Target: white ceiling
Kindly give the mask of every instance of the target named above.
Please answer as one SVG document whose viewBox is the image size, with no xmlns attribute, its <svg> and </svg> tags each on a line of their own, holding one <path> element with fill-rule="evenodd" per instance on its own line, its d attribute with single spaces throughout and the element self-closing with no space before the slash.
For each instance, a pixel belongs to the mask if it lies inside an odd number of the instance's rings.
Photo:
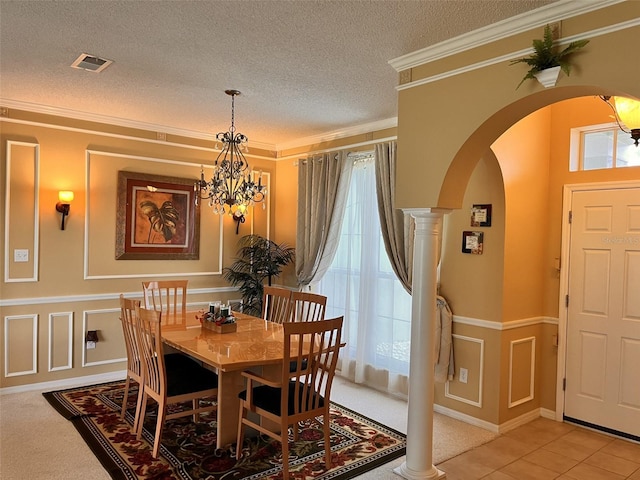
<svg viewBox="0 0 640 480">
<path fill-rule="evenodd" d="M 391 119 L 397 115 L 397 72 L 388 64 L 390 60 L 557 1 L 553 0 L 209 0 L 155 0 L 81 0 L 12 1 L 0 0 L 0 101 L 5 105 L 32 104 L 62 112 L 97 115 L 208 134 L 229 129 L 231 98 L 224 94 L 224 89 L 239 89 L 243 94 L 236 99 L 236 128 L 254 142 L 278 146 L 306 137 L 342 130 L 348 127 Z M 103 72 L 97 74 L 69 67 L 82 52 L 115 61 Z"/>
</svg>

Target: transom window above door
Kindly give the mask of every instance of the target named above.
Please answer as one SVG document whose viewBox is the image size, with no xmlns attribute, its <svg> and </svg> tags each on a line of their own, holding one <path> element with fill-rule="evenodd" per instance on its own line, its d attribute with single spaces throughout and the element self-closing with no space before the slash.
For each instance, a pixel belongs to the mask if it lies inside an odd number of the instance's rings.
<svg viewBox="0 0 640 480">
<path fill-rule="evenodd" d="M 571 131 L 570 171 L 579 171 L 621 168 L 627 167 L 640 166 L 640 147 L 636 147 L 630 135 L 620 130 L 616 123 L 573 128 Z"/>
</svg>

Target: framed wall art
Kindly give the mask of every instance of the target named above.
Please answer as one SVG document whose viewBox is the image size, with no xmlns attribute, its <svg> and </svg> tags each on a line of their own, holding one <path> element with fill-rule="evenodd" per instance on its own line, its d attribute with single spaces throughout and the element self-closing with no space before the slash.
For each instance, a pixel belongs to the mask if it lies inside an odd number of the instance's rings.
<svg viewBox="0 0 640 480">
<path fill-rule="evenodd" d="M 470 227 L 487 227 L 491 226 L 491 220 L 492 204 L 473 204 L 471 211 L 471 218 Z"/>
<path fill-rule="evenodd" d="M 199 254 L 200 208 L 195 202 L 194 180 L 124 171 L 118 171 L 116 231 L 116 260 L 148 260 L 167 259 L 198 260 Z"/>
<path fill-rule="evenodd" d="M 481 255 L 483 252 L 483 232 L 473 231 L 464 231 L 462 238 L 462 252 L 467 253 Z"/>
</svg>

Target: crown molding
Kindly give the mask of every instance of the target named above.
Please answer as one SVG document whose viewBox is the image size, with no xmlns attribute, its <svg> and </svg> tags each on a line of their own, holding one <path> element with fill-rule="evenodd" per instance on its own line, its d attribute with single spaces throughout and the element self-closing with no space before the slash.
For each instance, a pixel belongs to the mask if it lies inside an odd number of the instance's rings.
<svg viewBox="0 0 640 480">
<path fill-rule="evenodd" d="M 520 57 L 531 54 L 533 50 L 532 46 L 528 48 L 506 54 L 462 67 L 418 80 L 402 84 L 396 86 L 396 90 L 399 91 L 438 81 L 495 64 L 505 62 Z M 583 32 L 579 34 L 562 38 L 559 43 L 562 45 L 567 44 L 573 41 L 584 39 L 591 39 L 621 30 L 640 26 L 640 18 L 632 18 L 632 19 L 616 24 L 589 31 Z"/>
<path fill-rule="evenodd" d="M 327 142 L 380 130 L 398 127 L 398 117 L 393 117 L 383 120 L 354 126 L 321 134 L 301 138 L 288 142 L 281 143 L 276 145 L 276 151 L 280 152 L 289 149 L 321 143 Z"/>
<path fill-rule="evenodd" d="M 577 0 L 561 0 L 552 4 L 495 23 L 462 35 L 393 59 L 388 62 L 395 70 L 399 72 L 450 56 L 499 40 L 524 32 L 543 25 L 604 8 L 626 0 L 595 0 L 591 1 Z"/>
<path fill-rule="evenodd" d="M 175 135 L 207 141 L 216 142 L 216 136 L 212 134 L 190 130 L 143 122 L 124 119 L 105 115 L 82 112 L 68 109 L 7 99 L 0 97 L 0 104 L 4 107 L 27 111 L 35 113 L 66 117 L 78 120 L 100 123 L 124 127 Z M 249 147 L 271 151 L 275 151 L 276 147 L 275 144 L 249 141 Z"/>
<path fill-rule="evenodd" d="M 80 112 L 73 110 L 7 99 L 0 97 L 0 106 L 36 113 L 58 116 L 80 120 L 157 132 L 214 142 L 216 141 L 215 135 L 201 132 L 130 120 L 98 114 Z M 277 152 L 288 149 L 320 143 L 385 129 L 397 127 L 397 116 L 387 119 L 311 136 L 301 138 L 280 144 L 273 144 L 249 141 L 249 147 Z"/>
</svg>

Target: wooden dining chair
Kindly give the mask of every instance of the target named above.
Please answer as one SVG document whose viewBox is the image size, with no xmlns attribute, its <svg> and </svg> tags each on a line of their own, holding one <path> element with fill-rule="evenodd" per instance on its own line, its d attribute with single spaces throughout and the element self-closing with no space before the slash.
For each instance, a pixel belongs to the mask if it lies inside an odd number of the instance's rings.
<svg viewBox="0 0 640 480">
<path fill-rule="evenodd" d="M 246 389 L 239 394 L 240 408 L 236 454 L 237 459 L 241 458 L 245 427 L 248 426 L 280 442 L 282 447 L 283 479 L 288 480 L 288 464 L 289 448 L 288 437 L 289 427 L 292 426 L 294 442 L 298 440 L 298 423 L 304 421 L 316 421 L 317 417 L 322 417 L 320 424 L 324 434 L 325 456 L 325 469 L 331 469 L 330 421 L 329 411 L 331 386 L 334 377 L 340 348 L 343 316 L 332 319 L 312 322 L 287 322 L 283 323 L 284 333 L 284 356 L 283 365 L 287 366 L 293 363 L 302 366 L 304 360 L 309 360 L 306 368 L 301 367 L 293 371 L 283 367 L 280 379 L 270 380 L 250 372 L 241 372 L 246 379 Z M 262 418 L 270 421 L 278 429 L 271 429 L 263 425 Z M 255 414 L 258 418 L 249 417 L 248 412 Z"/>
<path fill-rule="evenodd" d="M 133 382 L 137 383 L 140 393 L 143 387 L 143 382 L 142 378 L 143 374 L 142 360 L 136 339 L 137 321 L 136 310 L 140 305 L 140 300 L 135 300 L 127 299 L 120 293 L 121 322 L 122 324 L 127 357 L 127 369 L 123 400 L 121 411 L 121 419 L 125 416 L 131 384 Z M 137 426 L 140 414 L 142 395 L 138 394 L 134 419 L 134 431 Z"/>
<path fill-rule="evenodd" d="M 261 317 L 262 319 L 277 323 L 283 323 L 284 321 L 288 321 L 289 308 L 292 291 L 285 288 L 273 286 L 263 286 L 262 313 Z"/>
<path fill-rule="evenodd" d="M 162 320 L 164 328 L 179 327 L 185 327 L 187 319 L 186 314 L 187 290 L 188 280 L 165 280 L 163 281 L 150 281 L 142 282 L 144 302 L 144 308 L 151 309 L 162 312 Z"/>
<path fill-rule="evenodd" d="M 288 321 L 297 322 L 303 322 L 320 320 L 324 320 L 327 296 L 305 292 L 295 291 L 291 293 L 290 310 L 288 314 Z"/>
<path fill-rule="evenodd" d="M 140 416 L 136 431 L 138 440 L 141 439 L 147 404 L 150 399 L 157 402 L 158 410 L 152 456 L 157 459 L 165 420 L 191 415 L 196 423 L 199 419 L 199 414 L 217 409 L 218 380 L 218 375 L 186 356 L 182 356 L 182 362 L 173 361 L 169 369 L 164 360 L 161 330 L 161 320 L 162 312 L 138 307 L 136 313 L 138 318 L 137 339 L 143 366 L 143 385 Z M 191 408 L 172 410 L 169 414 L 169 405 L 192 401 Z M 201 400 L 207 399 L 207 403 L 201 404 Z"/>
</svg>

